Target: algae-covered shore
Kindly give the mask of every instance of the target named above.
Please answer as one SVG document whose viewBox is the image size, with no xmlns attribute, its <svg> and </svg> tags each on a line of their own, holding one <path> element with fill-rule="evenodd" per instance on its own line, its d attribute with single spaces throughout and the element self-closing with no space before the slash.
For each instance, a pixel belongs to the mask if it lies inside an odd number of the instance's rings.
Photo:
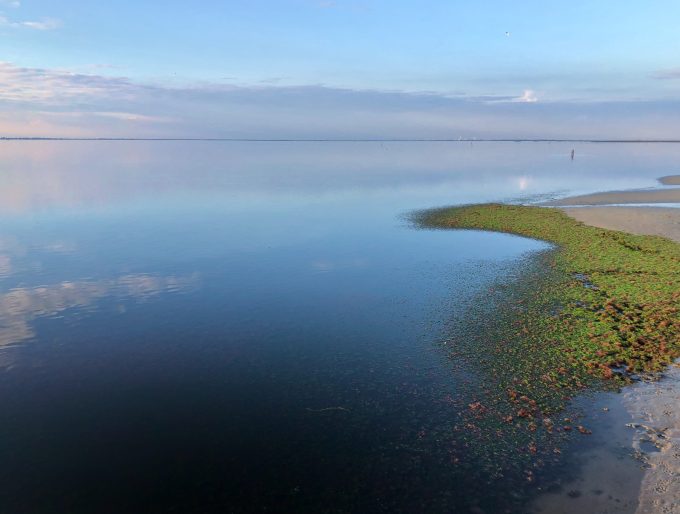
<svg viewBox="0 0 680 514">
<path fill-rule="evenodd" d="M 453 332 L 444 345 L 452 360 L 476 371 L 478 387 L 470 393 L 471 400 L 455 428 L 461 449 L 475 465 L 498 477 L 509 478 L 510 466 L 530 484 L 546 474 L 537 472 L 543 467 L 560 466 L 561 454 L 573 438 L 589 437 L 592 427 L 569 401 L 589 390 L 616 390 L 639 374 L 660 371 L 680 355 L 680 245 L 662 237 L 640 236 L 587 226 L 556 209 L 500 204 L 482 204 L 431 210 L 418 214 L 417 221 L 423 228 L 464 229 L 504 232 L 551 242 L 555 246 L 528 259 L 517 276 L 495 286 L 469 310 L 465 323 L 476 324 L 475 334 Z"/>
<path fill-rule="evenodd" d="M 590 429 L 574 420 L 568 400 L 585 390 L 615 389 L 641 376 L 655 375 L 680 356 L 680 245 L 666 238 L 650 235 L 639 235 L 587 225 L 558 209 L 500 204 L 482 204 L 432 210 L 418 215 L 419 224 L 430 228 L 496 231 L 544 240 L 555 244 L 554 248 L 540 255 L 526 275 L 510 284 L 499 302 L 491 297 L 492 311 L 481 317 L 480 334 L 478 340 L 462 341 L 451 353 L 453 358 L 464 358 L 480 367 L 488 384 L 493 383 L 494 394 L 479 393 L 481 400 L 470 405 L 469 422 L 477 431 L 511 439 L 518 448 L 518 455 L 534 455 L 540 465 L 553 452 L 559 454 L 564 436 L 568 433 L 589 435 Z M 650 512 L 650 506 L 669 503 L 659 486 L 676 491 L 678 483 L 665 471 L 678 468 L 670 450 L 677 447 L 673 438 L 651 458 L 641 457 L 651 469 L 645 476 L 638 505 L 638 512 Z M 652 425 L 662 418 L 649 400 L 651 385 L 631 388 L 625 403 L 637 432 L 633 446 L 649 438 L 650 431 L 668 438 L 673 430 Z M 660 396 L 664 405 L 678 393 L 671 389 Z M 645 397 L 646 408 L 630 398 Z M 641 408 L 645 413 L 645 425 L 637 413 Z M 524 458 L 523 463 L 527 467 L 532 461 Z M 526 478 L 532 481 L 531 467 Z"/>
<path fill-rule="evenodd" d="M 557 244 L 547 264 L 560 280 L 544 294 L 549 296 L 540 300 L 541 305 L 553 304 L 553 312 L 534 310 L 533 328 L 527 334 L 528 338 L 551 342 L 545 349 L 560 363 L 577 373 L 586 372 L 591 375 L 607 378 L 618 376 L 625 378 L 634 373 L 659 371 L 680 355 L 680 245 L 662 237 L 634 235 L 585 225 L 557 210 L 538 207 L 492 204 L 448 208 L 431 211 L 421 217 L 421 223 L 428 227 L 492 230 L 545 240 Z"/>
</svg>

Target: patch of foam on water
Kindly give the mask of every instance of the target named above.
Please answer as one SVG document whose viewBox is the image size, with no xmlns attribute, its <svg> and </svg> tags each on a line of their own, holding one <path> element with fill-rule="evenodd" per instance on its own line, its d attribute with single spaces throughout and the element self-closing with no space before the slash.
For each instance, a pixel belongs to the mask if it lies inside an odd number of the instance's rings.
<svg viewBox="0 0 680 514">
<path fill-rule="evenodd" d="M 632 417 L 632 422 L 628 425 L 636 430 L 633 445 L 639 456 L 648 467 L 644 475 L 640 491 L 639 502 L 636 514 L 680 514 L 680 436 L 680 365 L 676 362 L 658 381 L 638 383 L 624 391 L 624 403 Z"/>
</svg>

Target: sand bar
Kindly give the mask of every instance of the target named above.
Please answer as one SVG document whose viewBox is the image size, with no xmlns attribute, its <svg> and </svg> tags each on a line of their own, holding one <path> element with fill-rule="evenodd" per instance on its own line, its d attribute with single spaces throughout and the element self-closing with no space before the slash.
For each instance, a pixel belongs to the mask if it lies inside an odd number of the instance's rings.
<svg viewBox="0 0 680 514">
<path fill-rule="evenodd" d="M 680 209 L 676 208 L 606 206 L 608 207 L 585 207 L 563 208 L 562 210 L 573 218 L 586 224 L 602 228 L 644 235 L 659 235 L 680 242 Z"/>
<path fill-rule="evenodd" d="M 668 189 L 628 191 L 617 191 L 597 193 L 565 198 L 544 203 L 540 205 L 553 206 L 601 205 L 626 204 L 642 204 L 665 203 L 680 203 L 680 188 L 670 188 Z"/>
<path fill-rule="evenodd" d="M 680 175 L 669 175 L 671 176 L 667 176 L 659 178 L 659 182 L 662 184 L 667 185 L 680 185 Z"/>
</svg>

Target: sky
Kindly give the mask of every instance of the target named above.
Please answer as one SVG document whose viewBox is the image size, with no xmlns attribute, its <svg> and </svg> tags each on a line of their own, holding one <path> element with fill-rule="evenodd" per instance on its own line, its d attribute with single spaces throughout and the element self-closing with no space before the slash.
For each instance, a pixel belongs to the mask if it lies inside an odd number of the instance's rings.
<svg viewBox="0 0 680 514">
<path fill-rule="evenodd" d="M 680 138 L 680 4 L 677 0 L 621 1 L 605 0 L 540 1 L 370 0 L 251 0 L 235 1 L 119 0 L 112 2 L 89 0 L 0 0 L 0 136 L 111 137 L 381 138 L 536 137 L 649 138 Z"/>
</svg>

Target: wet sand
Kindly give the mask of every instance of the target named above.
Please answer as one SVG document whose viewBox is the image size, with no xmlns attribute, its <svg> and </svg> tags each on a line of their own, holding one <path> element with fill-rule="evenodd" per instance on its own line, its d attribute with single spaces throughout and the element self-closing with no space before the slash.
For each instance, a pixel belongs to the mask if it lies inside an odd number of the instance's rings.
<svg viewBox="0 0 680 514">
<path fill-rule="evenodd" d="M 609 206 L 601 207 L 583 207 L 563 208 L 562 210 L 573 218 L 586 224 L 602 228 L 623 231 L 635 234 L 662 236 L 680 242 L 680 208 L 634 207 Z"/>
<path fill-rule="evenodd" d="M 639 383 L 624 390 L 623 403 L 632 417 L 631 422 L 627 424 L 635 433 L 633 439 L 633 448 L 646 467 L 640 490 L 639 503 L 635 514 L 680 514 L 680 367 L 676 364 L 664 373 L 658 381 Z"/>
</svg>

